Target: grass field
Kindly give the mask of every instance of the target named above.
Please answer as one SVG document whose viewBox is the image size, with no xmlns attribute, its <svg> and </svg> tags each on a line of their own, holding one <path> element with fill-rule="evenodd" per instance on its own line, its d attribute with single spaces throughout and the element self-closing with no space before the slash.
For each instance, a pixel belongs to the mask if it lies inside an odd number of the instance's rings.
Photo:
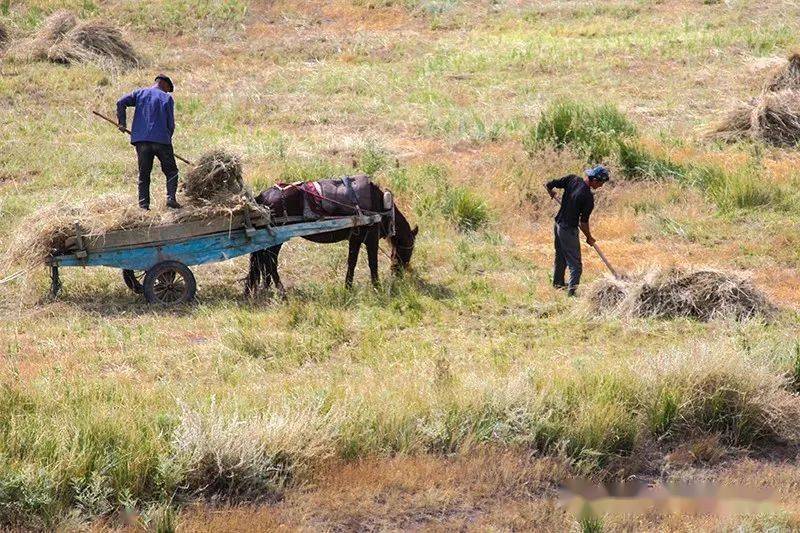
<svg viewBox="0 0 800 533">
<path fill-rule="evenodd" d="M 198 303 L 176 311 L 153 310 L 126 289 L 117 270 L 63 269 L 64 292 L 56 302 L 45 298 L 49 281 L 43 268 L 0 286 L 0 526 L 23 529 L 146 528 L 156 530 L 346 529 L 649 530 L 790 530 L 800 528 L 798 449 L 800 442 L 800 271 L 798 152 L 749 142 L 727 145 L 705 141 L 702 132 L 738 101 L 756 95 L 767 69 L 798 46 L 800 7 L 794 2 L 682 0 L 578 1 L 336 0 L 332 2 L 229 0 L 0 1 L 0 20 L 15 41 L 34 32 L 48 14 L 65 5 L 82 18 L 98 17 L 119 25 L 144 59 L 140 68 L 115 72 L 91 66 L 5 60 L 0 65 L 0 251 L 26 229 L 19 221 L 47 202 L 87 200 L 105 192 L 135 193 L 135 153 L 122 134 L 89 114 L 95 108 L 113 115 L 116 98 L 164 71 L 176 82 L 176 152 L 191 158 L 213 146 L 243 155 L 247 180 L 256 191 L 274 183 L 366 171 L 395 192 L 399 206 L 420 229 L 410 273 L 396 281 L 381 257 L 382 288 L 372 291 L 363 255 L 352 292 L 343 288 L 347 246 L 289 242 L 280 257 L 289 300 L 242 298 L 246 258 L 196 268 Z M 597 158 L 612 166 L 614 181 L 598 192 L 593 231 L 612 262 L 627 273 L 657 266 L 706 266 L 744 272 L 782 309 L 773 322 L 624 319 L 594 313 L 584 298 L 570 299 L 550 289 L 553 208 L 542 186 L 548 179 L 580 171 Z M 557 505 L 557 486 L 575 475 L 617 481 L 634 475 L 650 481 L 701 480 L 775 487 L 777 504 L 741 514 L 576 517 Z M 603 264 L 584 246 L 585 285 L 604 276 Z M 552 135 L 573 114 L 585 129 Z M 155 170 L 153 198 L 163 204 L 164 183 Z"/>
</svg>

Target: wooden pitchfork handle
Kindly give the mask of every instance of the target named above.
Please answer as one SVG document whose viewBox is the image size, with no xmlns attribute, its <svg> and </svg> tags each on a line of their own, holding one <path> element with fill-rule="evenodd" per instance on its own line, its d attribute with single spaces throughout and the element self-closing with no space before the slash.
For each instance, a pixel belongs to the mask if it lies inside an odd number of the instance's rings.
<svg viewBox="0 0 800 533">
<path fill-rule="evenodd" d="M 110 123 L 118 128 L 119 126 L 115 121 L 108 117 L 96 111 L 92 111 L 93 114 Z M 193 166 L 193 163 L 177 154 L 174 154 L 175 158 L 180 160 L 188 165 Z M 124 132 L 130 135 L 133 133 L 128 129 L 124 127 Z"/>
<path fill-rule="evenodd" d="M 622 277 L 614 268 L 597 245 L 596 243 L 591 245 L 596 252 L 599 256 L 601 260 L 611 273 L 615 279 L 622 279 Z M 559 205 L 561 205 L 559 200 L 553 196 L 550 196 L 552 200 Z"/>
</svg>

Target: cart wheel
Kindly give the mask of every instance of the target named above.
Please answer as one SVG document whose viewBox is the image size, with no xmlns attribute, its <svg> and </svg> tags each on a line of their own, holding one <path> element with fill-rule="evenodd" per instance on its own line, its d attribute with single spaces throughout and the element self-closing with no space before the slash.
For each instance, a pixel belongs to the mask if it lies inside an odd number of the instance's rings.
<svg viewBox="0 0 800 533">
<path fill-rule="evenodd" d="M 143 287 L 142 282 L 144 277 L 146 273 L 145 271 L 137 271 L 125 269 L 122 271 L 123 275 L 123 279 L 127 287 L 136 294 L 143 294 Z"/>
<path fill-rule="evenodd" d="M 164 261 L 156 265 L 147 271 L 143 283 L 143 292 L 146 299 L 150 304 L 173 305 L 189 302 L 194 298 L 196 291 L 196 284 L 194 276 L 188 267 L 178 261 Z"/>
</svg>

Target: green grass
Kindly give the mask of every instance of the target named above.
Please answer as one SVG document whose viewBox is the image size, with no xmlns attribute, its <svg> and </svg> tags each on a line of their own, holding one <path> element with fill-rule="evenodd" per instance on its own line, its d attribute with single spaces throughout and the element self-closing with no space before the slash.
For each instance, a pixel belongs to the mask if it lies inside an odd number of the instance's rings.
<svg viewBox="0 0 800 533">
<path fill-rule="evenodd" d="M 532 157 L 538 149 L 545 145 L 551 145 L 559 149 L 570 147 L 586 158 L 588 163 L 602 162 L 618 150 L 620 142 L 636 134 L 636 126 L 614 106 L 609 104 L 597 105 L 565 100 L 555 102 L 543 111 L 541 116 L 525 140 L 527 148 Z"/>
</svg>

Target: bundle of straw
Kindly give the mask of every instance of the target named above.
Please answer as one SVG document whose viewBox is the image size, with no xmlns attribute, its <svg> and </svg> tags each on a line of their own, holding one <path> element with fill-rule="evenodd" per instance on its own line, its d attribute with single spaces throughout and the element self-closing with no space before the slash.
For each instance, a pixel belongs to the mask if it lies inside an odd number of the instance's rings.
<svg viewBox="0 0 800 533">
<path fill-rule="evenodd" d="M 202 155 L 196 164 L 188 173 L 183 183 L 184 192 L 193 205 L 205 205 L 209 203 L 221 204 L 229 199 L 242 193 L 244 189 L 240 157 L 218 149 L 207 152 Z"/>
<path fill-rule="evenodd" d="M 714 270 L 700 270 L 690 271 L 672 268 L 664 270 L 654 270 L 630 281 L 623 281 L 608 279 L 602 280 L 594 285 L 589 296 L 592 305 L 598 310 L 627 316 L 664 318 L 689 317 L 704 321 L 720 317 L 741 320 L 757 316 L 769 318 L 775 314 L 776 308 L 765 295 L 741 277 Z"/>
<path fill-rule="evenodd" d="M 118 29 L 102 21 L 79 22 L 75 15 L 68 11 L 62 10 L 54 13 L 46 19 L 39 31 L 31 38 L 18 41 L 9 51 L 9 56 L 13 59 L 25 61 L 38 60 L 47 60 L 59 63 L 91 62 L 110 69 L 133 67 L 139 63 L 139 58 L 132 46 L 124 38 Z"/>
</svg>

